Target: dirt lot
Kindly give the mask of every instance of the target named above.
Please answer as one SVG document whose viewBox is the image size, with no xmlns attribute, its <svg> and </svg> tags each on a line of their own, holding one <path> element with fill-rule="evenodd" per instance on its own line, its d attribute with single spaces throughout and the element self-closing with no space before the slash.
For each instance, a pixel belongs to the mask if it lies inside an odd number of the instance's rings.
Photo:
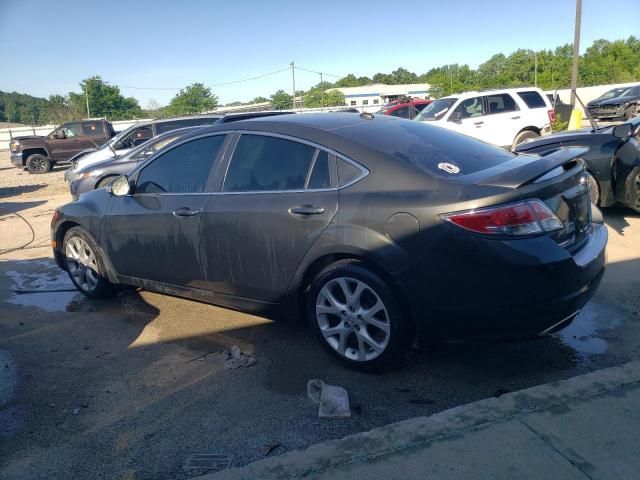
<svg viewBox="0 0 640 480">
<path fill-rule="evenodd" d="M 109 301 L 89 301 L 73 291 L 44 291 L 69 289 L 70 283 L 52 262 L 48 241 L 49 218 L 54 208 L 70 200 L 60 172 L 35 177 L 8 166 L 8 160 L 0 152 L 0 251 L 30 243 L 26 248 L 0 255 L 0 479 L 83 478 L 160 479 L 186 478 L 203 472 L 183 468 L 190 454 L 230 454 L 236 467 L 261 458 L 420 415 L 428 415 L 463 403 L 621 363 L 640 356 L 640 216 L 626 209 L 608 209 L 605 214 L 610 234 L 608 253 L 609 266 L 597 295 L 569 329 L 550 338 L 516 343 L 446 345 L 411 350 L 399 368 L 376 375 L 353 372 L 340 367 L 321 350 L 304 324 L 261 318 L 207 305 L 145 291 L 128 291 Z M 306 382 L 315 377 L 348 389 L 354 416 L 348 420 L 318 420 L 316 408 L 306 398 Z M 250 368 L 226 369 L 221 352 L 234 344 L 255 355 L 258 364 Z M 33 235 L 27 223 L 13 213 L 21 214 L 33 228 Z"/>
</svg>

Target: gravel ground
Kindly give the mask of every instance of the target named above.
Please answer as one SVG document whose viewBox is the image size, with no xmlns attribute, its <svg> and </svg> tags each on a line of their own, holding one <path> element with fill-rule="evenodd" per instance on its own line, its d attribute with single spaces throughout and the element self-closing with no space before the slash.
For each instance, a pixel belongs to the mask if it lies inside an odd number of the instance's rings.
<svg viewBox="0 0 640 480">
<path fill-rule="evenodd" d="M 0 197 L 4 197 L 32 193 L 48 196 L 68 192 L 68 188 L 64 180 L 64 171 L 69 167 L 66 165 L 56 166 L 52 171 L 46 174 L 38 175 L 31 174 L 27 171 L 16 168 L 10 163 L 8 151 L 0 151 Z"/>
</svg>

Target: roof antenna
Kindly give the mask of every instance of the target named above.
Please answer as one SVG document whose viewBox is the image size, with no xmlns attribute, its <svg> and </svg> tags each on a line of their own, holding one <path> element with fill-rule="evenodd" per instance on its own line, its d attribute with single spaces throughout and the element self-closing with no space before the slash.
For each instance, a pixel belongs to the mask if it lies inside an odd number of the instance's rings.
<svg viewBox="0 0 640 480">
<path fill-rule="evenodd" d="M 374 119 L 374 115 L 373 113 L 363 112 L 360 115 L 361 118 L 369 120 L 373 120 Z"/>
</svg>

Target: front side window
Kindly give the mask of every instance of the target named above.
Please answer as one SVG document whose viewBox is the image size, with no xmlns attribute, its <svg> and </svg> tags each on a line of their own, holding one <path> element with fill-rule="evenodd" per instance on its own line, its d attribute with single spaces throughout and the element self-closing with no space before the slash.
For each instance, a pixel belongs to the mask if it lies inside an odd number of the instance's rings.
<svg viewBox="0 0 640 480">
<path fill-rule="evenodd" d="M 427 105 L 415 118 L 415 120 L 420 121 L 430 121 L 439 120 L 443 118 L 446 114 L 453 106 L 456 102 L 458 98 L 442 98 L 434 101 Z"/>
<path fill-rule="evenodd" d="M 532 109 L 537 108 L 543 108 L 547 106 L 544 100 L 540 94 L 536 91 L 524 91 L 522 92 L 518 92 L 518 96 L 523 100 L 528 107 Z"/>
<path fill-rule="evenodd" d="M 128 135 L 124 137 L 116 147 L 116 149 L 126 149 L 133 148 L 137 146 L 141 145 L 154 136 L 150 125 L 147 125 L 137 128 Z"/>
<path fill-rule="evenodd" d="M 308 145 L 285 139 L 274 137 L 247 134 L 243 134 L 240 138 L 233 154 L 223 186 L 224 192 L 302 190 L 305 186 L 305 181 L 314 157 L 316 149 Z"/>
<path fill-rule="evenodd" d="M 161 155 L 141 170 L 138 176 L 135 193 L 199 193 L 204 192 L 210 172 L 217 158 L 226 135 L 216 135 L 193 140 L 178 146 Z"/>
<path fill-rule="evenodd" d="M 65 124 L 60 127 L 55 133 L 59 132 L 64 134 L 67 138 L 76 137 L 82 135 L 81 130 L 81 123 L 68 123 L 70 124 Z"/>
<path fill-rule="evenodd" d="M 519 109 L 513 98 L 508 94 L 496 94 L 494 95 L 490 95 L 486 97 L 489 110 L 489 114 L 495 114 L 511 112 L 519 110 Z"/>
<path fill-rule="evenodd" d="M 484 107 L 484 103 L 482 97 L 475 97 L 469 99 L 463 100 L 456 108 L 452 114 L 451 119 L 454 120 L 458 120 L 477 117 L 482 116 L 486 114 Z"/>
</svg>

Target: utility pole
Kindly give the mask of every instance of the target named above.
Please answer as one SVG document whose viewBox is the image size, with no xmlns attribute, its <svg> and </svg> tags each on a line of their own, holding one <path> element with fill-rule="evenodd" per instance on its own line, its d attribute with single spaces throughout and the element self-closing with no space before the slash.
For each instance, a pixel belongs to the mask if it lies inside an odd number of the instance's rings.
<svg viewBox="0 0 640 480">
<path fill-rule="evenodd" d="M 324 73 L 320 72 L 320 79 L 321 97 L 321 110 L 323 113 L 324 109 L 324 91 L 323 78 L 323 74 Z"/>
<path fill-rule="evenodd" d="M 534 52 L 534 86 L 537 88 L 538 71 L 537 52 Z"/>
<path fill-rule="evenodd" d="M 91 118 L 90 115 L 89 105 L 88 88 L 88 82 L 85 82 L 85 92 L 86 102 L 87 114 L 87 118 Z"/>
<path fill-rule="evenodd" d="M 453 72 L 451 66 L 452 65 L 449 65 L 450 81 L 450 94 L 452 94 L 453 86 Z"/>
<path fill-rule="evenodd" d="M 293 60 L 290 65 L 291 65 L 292 71 L 292 95 L 293 110 L 295 110 L 296 102 L 296 98 L 295 77 L 295 63 Z"/>
<path fill-rule="evenodd" d="M 578 79 L 579 46 L 580 36 L 581 20 L 582 0 L 576 0 L 576 6 L 575 27 L 573 49 L 572 78 L 571 76 L 571 90 L 570 103 L 572 107 L 575 107 L 576 98 L 575 97 L 575 92 L 577 87 Z"/>
</svg>

